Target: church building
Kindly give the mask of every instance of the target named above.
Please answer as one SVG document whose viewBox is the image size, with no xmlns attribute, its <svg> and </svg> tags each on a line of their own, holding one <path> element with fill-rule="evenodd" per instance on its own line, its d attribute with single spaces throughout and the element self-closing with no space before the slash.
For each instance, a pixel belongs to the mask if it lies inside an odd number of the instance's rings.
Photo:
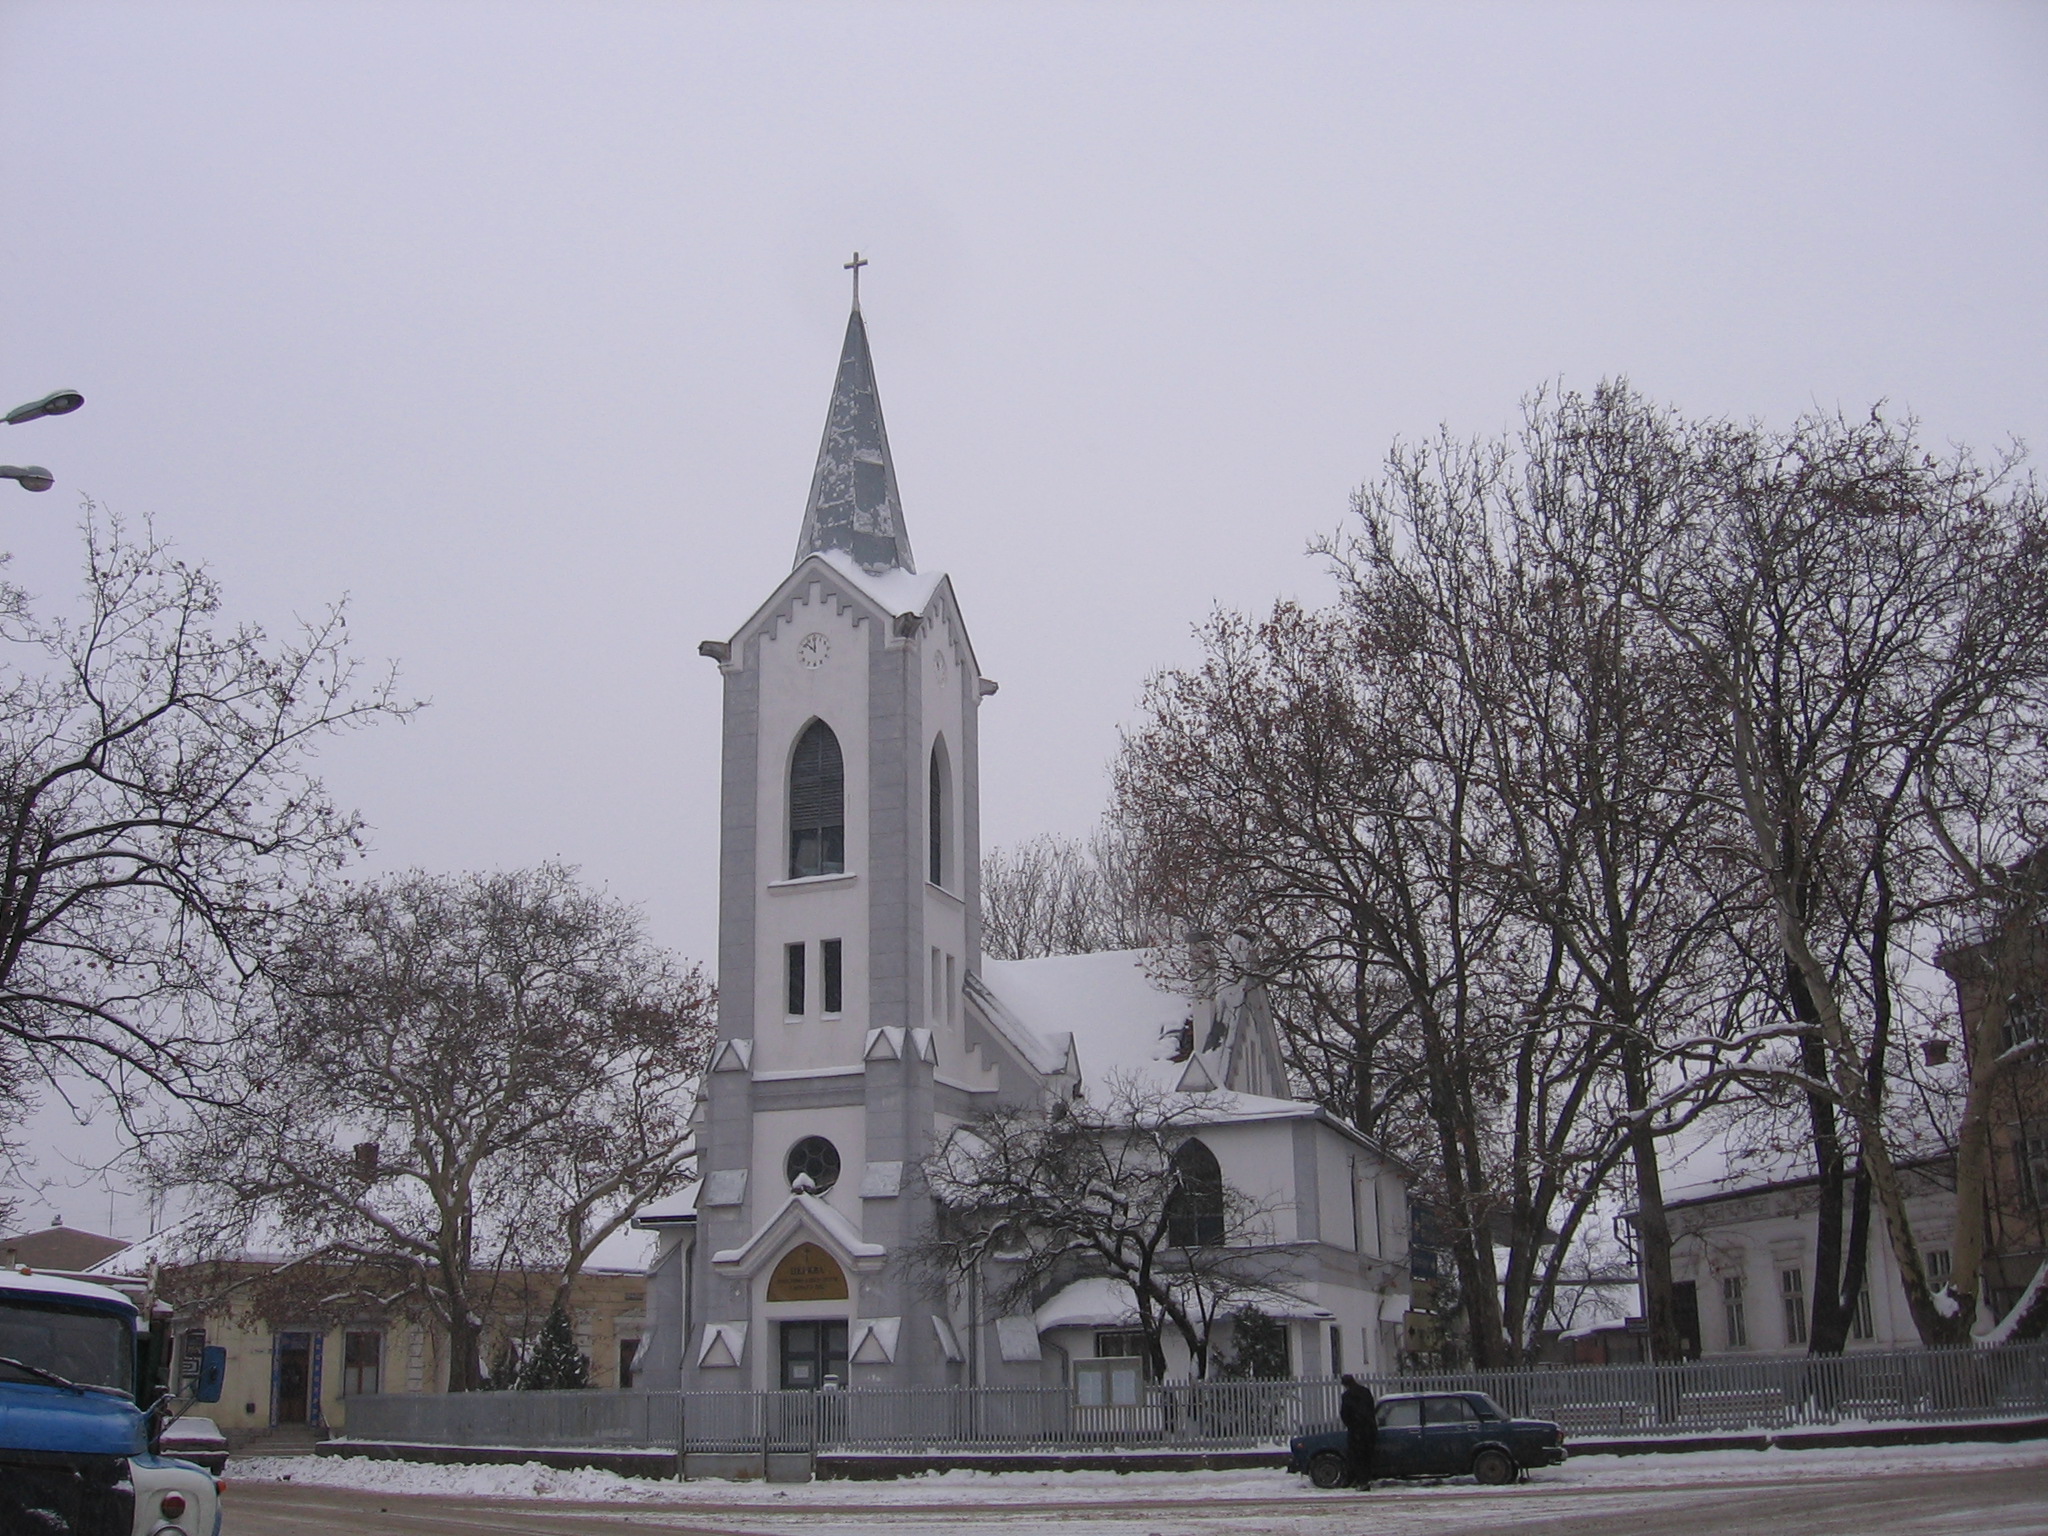
<svg viewBox="0 0 2048 1536">
<path fill-rule="evenodd" d="M 723 674 L 718 1043 L 696 1107 L 699 1183 L 635 1223 L 659 1234 L 638 1384 L 699 1390 L 948 1385 L 1100 1385 L 1088 1362 L 1132 1356 L 1130 1296 L 1105 1280 L 1079 1278 L 1011 1316 L 984 1315 L 986 1290 L 946 1297 L 906 1259 L 934 1209 L 919 1167 L 950 1131 L 989 1106 L 1100 1095 L 1125 1079 L 1196 1097 L 1202 1157 L 1273 1213 L 1270 1241 L 1290 1254 L 1290 1301 L 1264 1309 L 1284 1319 L 1295 1374 L 1394 1367 L 1408 1297 L 1406 1168 L 1351 1127 L 1292 1093 L 1269 1010 L 1256 984 L 1211 984 L 1190 997 L 1155 979 L 1149 950 L 996 963 L 980 954 L 979 710 L 994 695 L 947 575 L 917 568 L 900 501 L 856 288 L 793 567 L 729 639 L 700 646 Z"/>
</svg>

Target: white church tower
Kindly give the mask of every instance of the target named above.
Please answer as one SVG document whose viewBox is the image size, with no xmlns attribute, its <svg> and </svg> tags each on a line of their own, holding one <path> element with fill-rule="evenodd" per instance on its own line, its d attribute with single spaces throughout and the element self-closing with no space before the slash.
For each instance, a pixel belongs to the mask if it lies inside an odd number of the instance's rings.
<svg viewBox="0 0 2048 1536">
<path fill-rule="evenodd" d="M 948 578 L 917 570 L 902 512 L 856 288 L 793 569 L 729 642 L 706 642 L 724 677 L 718 1047 L 700 1110 L 700 1174 L 683 1379 L 703 1387 L 811 1387 L 823 1380 L 910 1386 L 959 1379 L 967 1348 L 952 1325 L 936 1326 L 899 1258 L 925 1219 L 916 1173 L 940 1123 L 958 1123 L 995 1094 L 1031 1096 L 1044 1080 L 1039 1068 L 967 1023 L 965 999 L 978 956 L 977 710 L 995 685 L 983 678 Z"/>
<path fill-rule="evenodd" d="M 937 1298 L 907 1258 L 932 1211 L 918 1169 L 944 1134 L 992 1105 L 1100 1091 L 1127 1079 L 1197 1100 L 1202 1135 L 1183 1150 L 1275 1212 L 1271 1240 L 1299 1252 L 1299 1305 L 1282 1309 L 1305 1375 L 1332 1364 L 1391 1364 L 1407 1299 L 1405 1169 L 1353 1129 L 1291 1093 L 1270 1011 L 1256 983 L 1212 984 L 1189 996 L 1161 983 L 1150 950 L 983 964 L 980 949 L 977 711 L 996 686 L 983 676 L 949 579 L 917 569 L 903 516 L 859 301 L 857 286 L 792 570 L 730 639 L 701 645 L 723 675 L 718 1041 L 697 1107 L 699 1183 L 689 1198 L 641 1214 L 635 1225 L 663 1234 L 649 1289 L 649 1332 L 635 1376 L 642 1384 L 711 1391 L 839 1386 L 1077 1385 L 1105 1358 L 1128 1367 L 1129 1301 L 1083 1277 L 1027 1312 L 992 1317 L 984 1294 Z"/>
</svg>

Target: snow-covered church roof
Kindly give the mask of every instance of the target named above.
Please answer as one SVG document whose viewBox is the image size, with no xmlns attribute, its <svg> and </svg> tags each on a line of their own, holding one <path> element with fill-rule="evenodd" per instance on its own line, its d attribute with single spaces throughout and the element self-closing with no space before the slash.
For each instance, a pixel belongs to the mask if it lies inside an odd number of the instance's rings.
<svg viewBox="0 0 2048 1536">
<path fill-rule="evenodd" d="M 861 567 L 852 555 L 843 550 L 834 548 L 815 552 L 832 568 L 889 614 L 924 613 L 938 588 L 947 578 L 945 572 L 916 573 L 900 567 L 871 571 Z"/>
<path fill-rule="evenodd" d="M 1205 1112 L 1221 1119 L 1264 1119 L 1316 1115 L 1316 1106 L 1292 1097 L 1268 1016 L 1245 986 L 1220 986 L 1211 997 L 1195 997 L 1165 981 L 1167 954 L 1154 948 L 1011 961 L 983 960 L 981 981 L 1007 1017 L 1000 1022 L 1044 1072 L 1065 1055 L 1070 1035 L 1073 1060 L 1086 1092 L 1101 1095 L 1117 1082 L 1161 1092 L 1204 1095 Z"/>
<path fill-rule="evenodd" d="M 1146 968 L 1159 952 L 1143 949 L 1011 961 L 983 960 L 982 980 L 1011 1013 L 1037 1036 L 1072 1033 L 1083 1079 L 1099 1082 L 1114 1073 L 1166 1091 L 1176 1088 L 1185 1063 L 1172 1059 L 1194 1014 L 1192 1001 L 1155 981 Z"/>
</svg>

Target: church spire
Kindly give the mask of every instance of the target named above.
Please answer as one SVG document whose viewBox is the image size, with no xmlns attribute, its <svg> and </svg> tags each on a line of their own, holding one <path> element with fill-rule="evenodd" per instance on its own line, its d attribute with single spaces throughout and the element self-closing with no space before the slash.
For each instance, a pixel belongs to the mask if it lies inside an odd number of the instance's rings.
<svg viewBox="0 0 2048 1536">
<path fill-rule="evenodd" d="M 855 293 L 796 556 L 797 564 L 812 553 L 835 549 L 847 552 L 864 569 L 875 572 L 893 568 L 915 571 L 892 465 L 858 293 L 859 267 L 867 264 L 856 254 L 853 264 Z"/>
</svg>

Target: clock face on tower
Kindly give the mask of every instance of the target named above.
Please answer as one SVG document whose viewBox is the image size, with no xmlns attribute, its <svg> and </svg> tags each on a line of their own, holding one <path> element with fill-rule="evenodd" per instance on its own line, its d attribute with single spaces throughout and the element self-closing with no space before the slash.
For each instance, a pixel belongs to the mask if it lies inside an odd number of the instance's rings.
<svg viewBox="0 0 2048 1536">
<path fill-rule="evenodd" d="M 798 643 L 797 652 L 801 664 L 812 669 L 822 666 L 829 656 L 830 641 L 823 633 L 813 632 L 808 634 Z"/>
</svg>

